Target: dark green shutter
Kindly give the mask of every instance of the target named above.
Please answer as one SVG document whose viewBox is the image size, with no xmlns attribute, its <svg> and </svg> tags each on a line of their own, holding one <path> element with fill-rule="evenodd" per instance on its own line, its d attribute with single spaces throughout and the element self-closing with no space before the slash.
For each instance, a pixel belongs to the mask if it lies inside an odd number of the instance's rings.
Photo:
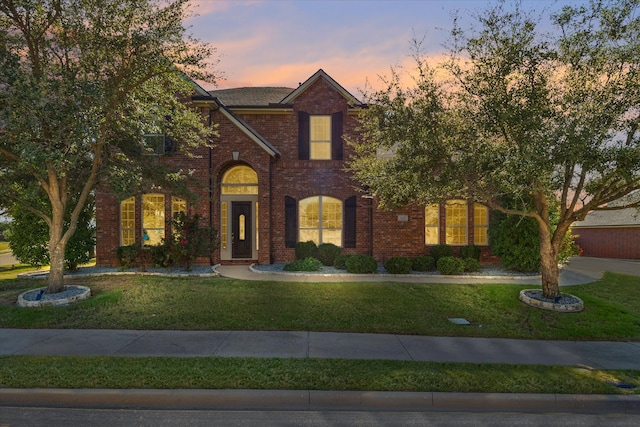
<svg viewBox="0 0 640 427">
<path fill-rule="evenodd" d="M 295 248 L 297 241 L 297 203 L 295 199 L 289 196 L 285 196 L 285 247 L 290 248 Z"/>
<path fill-rule="evenodd" d="M 299 160 L 309 160 L 310 154 L 310 125 L 309 114 L 305 112 L 300 111 L 298 114 L 298 122 L 299 132 L 298 137 L 299 141 L 298 148 Z"/>
<path fill-rule="evenodd" d="M 331 129 L 332 145 L 331 149 L 332 151 L 332 160 L 343 160 L 343 112 L 338 112 L 333 114 L 332 115 L 332 131 Z"/>
<path fill-rule="evenodd" d="M 344 242 L 343 246 L 346 248 L 356 248 L 356 220 L 357 198 L 356 196 L 352 196 L 345 200 L 344 205 Z"/>
</svg>

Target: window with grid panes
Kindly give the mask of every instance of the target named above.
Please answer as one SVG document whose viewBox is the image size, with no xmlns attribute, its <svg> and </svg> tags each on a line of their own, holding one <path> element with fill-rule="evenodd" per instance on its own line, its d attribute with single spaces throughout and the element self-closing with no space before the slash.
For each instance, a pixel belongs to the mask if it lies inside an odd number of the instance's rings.
<svg viewBox="0 0 640 427">
<path fill-rule="evenodd" d="M 313 241 L 318 245 L 325 243 L 332 243 L 338 246 L 342 246 L 342 202 L 338 199 L 326 196 L 317 196 L 301 200 L 299 203 L 299 242 Z"/>
<path fill-rule="evenodd" d="M 143 245 L 156 245 L 161 244 L 165 236 L 165 199 L 163 194 L 143 194 L 143 210 L 142 215 L 143 237 L 145 232 L 149 239 L 143 238 Z"/>
<path fill-rule="evenodd" d="M 135 243 L 135 197 L 131 197 L 121 202 L 120 207 L 120 227 L 121 233 L 120 244 L 123 246 L 131 245 Z"/>
<path fill-rule="evenodd" d="M 445 205 L 446 240 L 446 244 L 455 245 L 467 245 L 467 204 L 465 200 L 448 200 Z"/>
<path fill-rule="evenodd" d="M 474 244 L 479 245 L 488 245 L 488 229 L 489 225 L 488 218 L 488 208 L 483 205 L 478 203 L 474 203 Z"/>
<path fill-rule="evenodd" d="M 439 204 L 433 204 L 425 207 L 425 245 L 434 245 L 439 244 Z"/>
<path fill-rule="evenodd" d="M 331 116 L 328 115 L 324 116 L 310 116 L 310 140 L 309 138 L 310 149 L 309 158 L 312 160 L 330 160 L 332 143 L 331 136 Z"/>
</svg>

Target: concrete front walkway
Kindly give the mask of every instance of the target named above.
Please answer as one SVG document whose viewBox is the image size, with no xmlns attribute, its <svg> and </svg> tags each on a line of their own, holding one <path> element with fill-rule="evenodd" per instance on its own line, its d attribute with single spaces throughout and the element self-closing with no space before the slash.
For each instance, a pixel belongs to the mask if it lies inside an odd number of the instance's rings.
<svg viewBox="0 0 640 427">
<path fill-rule="evenodd" d="M 258 271 L 247 266 L 234 266 L 222 265 L 216 267 L 216 271 L 223 277 L 245 280 L 304 282 L 386 282 L 425 283 L 509 283 L 525 285 L 540 285 L 540 276 L 475 276 L 471 275 L 459 276 L 429 275 L 358 274 L 284 273 Z M 640 276 L 640 260 L 625 260 L 582 257 L 574 257 L 567 266 L 562 268 L 559 279 L 561 286 L 569 286 L 590 283 L 600 279 L 605 271 L 607 271 Z"/>
</svg>

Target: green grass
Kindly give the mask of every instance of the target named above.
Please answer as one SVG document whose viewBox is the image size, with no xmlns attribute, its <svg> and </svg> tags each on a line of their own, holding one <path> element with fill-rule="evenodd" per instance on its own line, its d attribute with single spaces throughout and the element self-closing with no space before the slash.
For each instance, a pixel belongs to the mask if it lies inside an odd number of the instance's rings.
<svg viewBox="0 0 640 427">
<path fill-rule="evenodd" d="M 0 388 L 124 388 L 153 389 L 256 389 L 406 391 L 453 392 L 600 394 L 630 394 L 639 393 L 638 389 L 623 389 L 612 386 L 610 382 L 621 382 L 640 385 L 640 371 L 595 371 L 577 368 L 518 365 L 494 365 L 414 362 L 404 361 L 300 359 L 196 358 L 129 358 L 107 357 L 11 357 L 0 357 Z"/>
<path fill-rule="evenodd" d="M 14 306 L 18 294 L 28 289 L 44 286 L 44 282 L 31 279 L 4 278 L 0 272 L 0 327 L 39 328 L 175 329 L 180 330 L 283 330 L 387 333 L 444 336 L 460 336 L 571 340 L 640 340 L 640 277 L 606 273 L 601 281 L 573 287 L 563 290 L 583 298 L 586 309 L 580 313 L 554 313 L 526 306 L 516 298 L 523 286 L 487 284 L 475 285 L 377 283 L 315 283 L 251 282 L 220 278 L 172 278 L 121 276 L 75 279 L 74 283 L 86 285 L 92 288 L 93 297 L 84 302 L 65 307 L 26 309 Z M 471 322 L 471 326 L 459 326 L 447 321 L 452 317 L 463 317 Z"/>
<path fill-rule="evenodd" d="M 20 292 L 46 285 L 42 280 L 17 278 L 17 273 L 27 271 L 28 267 L 20 266 L 13 270 L 0 270 L 0 328 L 103 328 L 211 330 L 282 330 L 327 331 L 572 340 L 613 340 L 638 341 L 640 337 L 640 277 L 606 273 L 600 281 L 562 290 L 583 298 L 586 308 L 582 313 L 565 314 L 549 312 L 527 306 L 516 299 L 522 286 L 377 283 L 318 283 L 250 282 L 219 278 L 170 278 L 127 276 L 106 276 L 94 278 L 78 278 L 68 282 L 91 286 L 93 296 L 89 300 L 65 307 L 27 309 L 14 306 Z M 591 394 L 640 393 L 640 371 L 597 371 L 571 367 L 410 362 L 406 361 L 284 359 L 62 357 L 0 356 L 0 388 L 157 388 L 355 390 L 469 392 L 563 393 Z M 471 321 L 472 326 L 457 326 L 447 320 L 451 317 L 463 317 Z M 631 390 L 614 387 L 611 382 L 623 382 L 636 386 Z"/>
<path fill-rule="evenodd" d="M 0 253 L 4 253 L 9 251 L 9 242 L 5 241 L 0 241 Z"/>
</svg>

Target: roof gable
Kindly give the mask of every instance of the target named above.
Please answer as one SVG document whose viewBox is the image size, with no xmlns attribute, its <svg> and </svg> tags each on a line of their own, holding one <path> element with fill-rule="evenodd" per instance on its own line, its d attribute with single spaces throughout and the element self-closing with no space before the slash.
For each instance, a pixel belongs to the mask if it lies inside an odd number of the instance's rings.
<svg viewBox="0 0 640 427">
<path fill-rule="evenodd" d="M 271 156 L 277 158 L 282 154 L 257 132 L 253 129 L 245 122 L 236 116 L 229 108 L 224 105 L 216 98 L 215 101 L 219 108 L 219 111 L 245 134 Z"/>
<path fill-rule="evenodd" d="M 339 84 L 325 72 L 320 68 L 316 73 L 280 101 L 281 104 L 291 104 L 300 95 L 304 92 L 320 78 L 324 79 L 333 87 L 351 104 L 361 106 L 364 104 L 356 98 Z"/>
</svg>

